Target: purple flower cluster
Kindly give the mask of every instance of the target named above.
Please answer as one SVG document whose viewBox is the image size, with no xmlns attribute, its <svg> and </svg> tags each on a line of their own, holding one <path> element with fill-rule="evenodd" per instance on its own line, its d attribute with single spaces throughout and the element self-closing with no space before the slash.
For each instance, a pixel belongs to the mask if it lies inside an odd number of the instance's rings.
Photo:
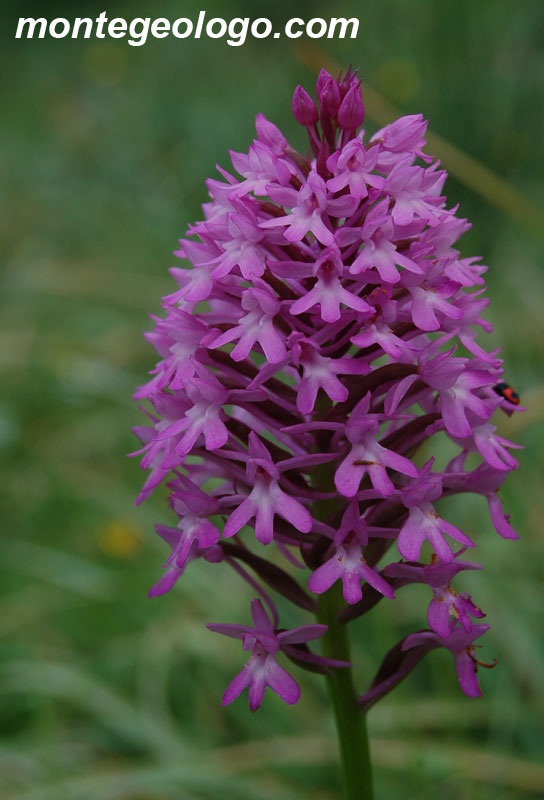
<svg viewBox="0 0 544 800">
<path fill-rule="evenodd" d="M 167 477 L 176 527 L 156 526 L 172 551 L 164 574 L 150 595 L 168 592 L 194 558 L 229 564 L 260 596 L 251 603 L 254 627 L 213 624 L 210 629 L 239 639 L 252 657 L 224 693 L 228 704 L 247 686 L 252 711 L 260 705 L 266 685 L 292 704 L 299 698 L 299 686 L 275 660 L 280 651 L 299 666 L 325 671 L 348 666 L 312 652 L 305 643 L 321 636 L 327 626 L 312 624 L 286 632 L 279 627 L 278 613 L 265 584 L 308 612 L 316 611 L 316 596 L 341 580 L 346 604 L 338 618 L 345 624 L 413 582 L 429 586 L 428 629 L 408 635 L 389 652 L 360 704 L 365 709 L 396 685 L 429 650 L 443 646 L 454 654 L 461 688 L 469 696 L 479 695 L 475 641 L 489 628 L 477 621 L 484 616 L 468 594 L 457 594 L 451 582 L 459 572 L 481 568 L 459 557 L 475 545 L 473 539 L 439 514 L 443 497 L 470 491 L 487 498 L 493 527 L 505 538 L 517 538 L 497 494 L 509 471 L 517 467 L 510 442 L 498 435 L 490 418 L 499 407 L 509 414 L 516 409 L 511 394 L 499 391 L 504 373 L 496 351 L 489 353 L 476 340 L 477 332 L 492 327 L 480 317 L 489 300 L 483 297 L 485 268 L 477 258 L 462 258 L 454 243 L 471 226 L 447 206 L 442 190 L 447 173 L 423 151 L 427 123 L 419 114 L 400 118 L 365 140 L 360 82 L 351 71 L 337 80 L 322 70 L 316 85 L 317 105 L 300 85 L 293 94 L 293 116 L 306 128 L 311 149 L 307 157 L 293 150 L 277 127 L 260 114 L 256 120 L 257 137 L 246 153 L 230 152 L 233 172 L 218 168 L 223 180 L 207 180 L 210 201 L 203 206 L 204 220 L 191 226 L 176 255 L 188 263 L 170 271 L 179 288 L 162 300 L 165 313 L 146 336 L 162 358 L 135 398 L 149 402 L 149 425 L 135 430 L 143 444 L 141 467 L 150 471 L 138 500 L 143 500 Z M 438 433 L 450 438 L 457 455 L 441 468 L 429 456 Z"/>
</svg>

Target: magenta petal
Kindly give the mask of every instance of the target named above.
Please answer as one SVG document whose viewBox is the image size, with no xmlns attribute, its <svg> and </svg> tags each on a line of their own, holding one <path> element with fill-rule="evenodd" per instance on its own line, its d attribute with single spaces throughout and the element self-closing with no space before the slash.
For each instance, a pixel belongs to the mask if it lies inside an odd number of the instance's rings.
<svg viewBox="0 0 544 800">
<path fill-rule="evenodd" d="M 335 486 L 340 493 L 346 497 L 354 497 L 358 490 L 362 478 L 365 472 L 365 466 L 353 466 L 353 456 L 350 455 L 345 459 L 337 470 L 334 477 Z"/>
<path fill-rule="evenodd" d="M 297 397 L 297 408 L 301 414 L 308 414 L 313 411 L 319 387 L 315 382 L 303 379 L 299 387 Z"/>
<path fill-rule="evenodd" d="M 447 534 L 455 540 L 466 546 L 470 547 L 474 547 L 474 544 L 470 538 L 466 534 L 450 523 L 442 519 L 440 519 L 439 527 L 442 532 Z"/>
<path fill-rule="evenodd" d="M 407 458 L 393 451 L 380 447 L 379 451 L 381 460 L 384 465 L 411 477 L 417 478 L 419 474 L 417 467 Z"/>
<path fill-rule="evenodd" d="M 303 313 L 312 307 L 316 301 L 312 292 L 310 291 L 302 296 L 291 305 L 289 310 L 291 315 L 297 315 Z"/>
<path fill-rule="evenodd" d="M 256 511 L 255 533 L 258 540 L 263 544 L 268 544 L 272 541 L 274 532 L 273 524 L 274 516 L 274 510 L 269 499 L 263 499 L 262 502 L 257 506 Z"/>
<path fill-rule="evenodd" d="M 482 693 L 478 683 L 476 672 L 476 666 L 467 651 L 464 650 L 456 654 L 455 661 L 460 686 L 465 695 L 472 697 L 481 697 Z"/>
<path fill-rule="evenodd" d="M 265 668 L 266 681 L 270 688 L 282 698 L 286 703 L 291 705 L 296 703 L 300 696 L 300 689 L 296 681 L 274 660 L 273 656 L 269 656 Z"/>
<path fill-rule="evenodd" d="M 205 445 L 207 450 L 214 450 L 223 446 L 228 441 L 228 431 L 224 423 L 218 418 L 209 417 L 204 427 Z"/>
<path fill-rule="evenodd" d="M 300 503 L 280 490 L 278 498 L 278 503 L 277 510 L 280 515 L 300 531 L 306 533 L 310 531 L 312 527 L 312 518 L 308 510 Z"/>
<path fill-rule="evenodd" d="M 172 550 L 174 550 L 179 541 L 182 534 L 178 528 L 174 528 L 159 524 L 155 524 L 155 529 L 158 535 L 168 543 Z"/>
<path fill-rule="evenodd" d="M 519 537 L 515 530 L 510 524 L 502 508 L 502 505 L 500 500 L 496 493 L 495 493 L 488 496 L 488 506 L 492 522 L 497 532 L 501 537 L 508 539 L 518 539 Z"/>
<path fill-rule="evenodd" d="M 252 500 L 248 498 L 231 513 L 225 525 L 223 533 L 225 538 L 229 538 L 238 532 L 255 514 L 255 507 Z"/>
<path fill-rule="evenodd" d="M 148 597 L 152 598 L 166 593 L 172 588 L 183 572 L 183 568 L 174 565 L 167 570 L 167 571 L 152 588 L 148 591 Z"/>
<path fill-rule="evenodd" d="M 253 713 L 259 708 L 262 703 L 267 683 L 266 680 L 263 668 L 261 666 L 258 672 L 256 669 L 252 670 L 249 685 L 249 703 L 250 709 Z"/>
<path fill-rule="evenodd" d="M 352 605 L 360 601 L 362 597 L 361 579 L 358 573 L 350 572 L 345 572 L 342 576 L 343 586 L 343 595 L 345 600 L 348 604 Z"/>
<path fill-rule="evenodd" d="M 465 413 L 464 407 L 454 400 L 445 392 L 441 398 L 442 414 L 447 432 L 456 437 L 463 438 L 471 437 L 472 430 Z"/>
<path fill-rule="evenodd" d="M 448 603 L 444 600 L 440 601 L 434 598 L 429 605 L 427 617 L 429 625 L 441 638 L 447 638 L 450 632 L 450 613 Z"/>
<path fill-rule="evenodd" d="M 234 326 L 234 327 L 220 335 L 211 343 L 207 346 L 212 349 L 221 347 L 226 344 L 231 342 L 239 337 L 240 326 Z"/>
<path fill-rule="evenodd" d="M 267 359 L 271 363 L 279 363 L 286 357 L 286 348 L 283 340 L 275 329 L 271 325 L 267 330 L 265 335 L 261 336 L 259 340 Z"/>
<path fill-rule="evenodd" d="M 387 414 L 394 414 L 399 405 L 410 388 L 418 379 L 419 375 L 415 374 L 413 375 L 409 375 L 397 383 L 387 394 L 385 404 L 385 410 Z"/>
<path fill-rule="evenodd" d="M 373 486 L 376 491 L 380 493 L 382 497 L 389 497 L 394 491 L 394 486 L 385 469 L 381 464 L 373 464 L 367 468 Z"/>
<path fill-rule="evenodd" d="M 248 626 L 225 623 L 209 623 L 205 627 L 212 631 L 234 638 L 240 638 L 251 630 Z"/>
<path fill-rule="evenodd" d="M 454 557 L 451 548 L 439 531 L 438 526 L 429 530 L 427 538 L 428 538 L 433 548 L 436 555 L 442 562 L 447 563 L 451 562 Z"/>
<path fill-rule="evenodd" d="M 328 590 L 342 575 L 343 569 L 336 556 L 334 556 L 315 570 L 310 577 L 308 583 L 308 588 L 313 592 L 320 594 Z"/>
<path fill-rule="evenodd" d="M 422 529 L 418 524 L 419 515 L 414 515 L 412 510 L 407 520 L 400 531 L 397 543 L 399 551 L 403 557 L 410 561 L 418 561 L 424 536 Z"/>
<path fill-rule="evenodd" d="M 204 548 L 206 547 L 210 547 L 218 542 L 220 538 L 220 533 L 216 526 L 208 520 L 202 520 L 196 532 L 195 532 L 200 546 Z"/>
<path fill-rule="evenodd" d="M 421 298 L 414 296 L 412 307 L 412 317 L 415 325 L 423 331 L 433 331 L 438 329 L 440 325 L 432 307 L 427 303 L 425 298 Z M 402 224 L 400 218 L 398 223 Z"/>
<path fill-rule="evenodd" d="M 365 564 L 361 564 L 359 568 L 360 573 L 366 582 L 386 597 L 393 599 L 395 595 L 394 591 L 390 584 L 386 581 L 374 570 Z"/>
<path fill-rule="evenodd" d="M 503 447 L 502 450 L 504 461 L 500 459 L 497 449 L 489 440 L 482 437 L 475 436 L 475 442 L 478 449 L 484 459 L 488 464 L 496 469 L 503 470 L 508 470 L 518 465 L 517 462 Z"/>
<path fill-rule="evenodd" d="M 231 682 L 224 691 L 222 699 L 222 705 L 230 704 L 233 700 L 237 698 L 240 694 L 250 683 L 250 678 L 248 666 L 246 665 L 243 669 Z"/>
</svg>

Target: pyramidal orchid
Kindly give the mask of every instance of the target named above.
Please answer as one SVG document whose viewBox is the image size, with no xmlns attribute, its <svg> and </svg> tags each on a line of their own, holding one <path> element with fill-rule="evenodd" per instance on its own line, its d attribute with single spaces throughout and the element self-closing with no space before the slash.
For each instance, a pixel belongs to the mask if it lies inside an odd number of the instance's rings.
<svg viewBox="0 0 544 800">
<path fill-rule="evenodd" d="M 420 115 L 404 116 L 368 137 L 360 128 L 365 112 L 356 72 L 335 79 L 323 69 L 316 83 L 317 104 L 300 85 L 293 95 L 293 115 L 308 133 L 309 154 L 298 153 L 274 124 L 258 114 L 255 139 L 247 153 L 230 152 L 232 168 L 207 182 L 209 201 L 203 205 L 203 219 L 190 226 L 176 253 L 183 265 L 170 270 L 178 288 L 163 299 L 164 313 L 146 336 L 161 357 L 148 382 L 135 393 L 150 421 L 135 431 L 141 441 L 141 465 L 148 473 L 138 503 L 165 481 L 170 493 L 172 526 L 158 525 L 157 532 L 171 549 L 163 575 L 149 593 L 154 597 L 172 589 L 192 562 L 202 560 L 211 573 L 219 562 L 229 566 L 256 593 L 251 605 L 252 626 L 230 622 L 208 624 L 209 630 L 239 639 L 249 659 L 224 692 L 223 703 L 230 703 L 247 688 L 252 712 L 261 705 L 267 686 L 289 705 L 298 701 L 300 689 L 290 671 L 305 668 L 325 673 L 338 723 L 347 798 L 372 796 L 364 713 L 403 679 L 433 649 L 444 648 L 453 654 L 461 689 L 469 696 L 480 695 L 477 666 L 490 666 L 475 655 L 488 625 L 480 623 L 485 612 L 453 586 L 458 573 L 482 568 L 471 559 L 482 530 L 463 531 L 445 517 L 442 498 L 468 492 L 485 497 L 493 526 L 502 538 L 517 538 L 497 493 L 510 470 L 517 468 L 513 443 L 498 435 L 493 414 L 519 410 L 517 395 L 504 383 L 502 361 L 478 339 L 492 327 L 482 317 L 485 268 L 478 258 L 462 258 L 454 243 L 471 226 L 450 208 L 442 191 L 447 173 L 424 151 L 427 122 Z M 352 677 L 347 625 L 380 603 L 398 603 L 408 584 L 428 586 L 428 607 L 421 613 L 429 628 L 410 633 L 390 649 L 365 691 L 357 695 Z M 273 592 L 294 603 L 308 619 L 293 631 L 282 628 Z M 456 455 L 440 468 L 438 434 L 449 438 Z"/>
</svg>

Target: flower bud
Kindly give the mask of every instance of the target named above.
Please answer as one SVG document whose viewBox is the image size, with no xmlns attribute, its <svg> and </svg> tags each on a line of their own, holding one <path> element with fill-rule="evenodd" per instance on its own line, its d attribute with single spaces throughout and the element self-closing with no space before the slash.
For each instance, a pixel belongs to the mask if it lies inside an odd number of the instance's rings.
<svg viewBox="0 0 544 800">
<path fill-rule="evenodd" d="M 352 71 L 351 65 L 343 78 L 341 74 L 338 79 L 341 99 L 343 99 L 346 95 L 349 90 L 353 85 L 358 84 L 357 75 L 357 70 Z"/>
<path fill-rule="evenodd" d="M 306 91 L 302 86 L 298 85 L 294 92 L 292 102 L 292 110 L 295 118 L 299 124 L 306 126 L 315 125 L 318 121 L 318 113 L 314 102 Z"/>
<path fill-rule="evenodd" d="M 333 80 L 329 72 L 323 68 L 320 72 L 317 79 L 315 89 L 318 99 L 321 99 L 321 93 L 324 87 L 328 82 L 328 81 Z"/>
<path fill-rule="evenodd" d="M 321 103 L 321 110 L 323 115 L 331 118 L 335 117 L 340 106 L 340 94 L 338 84 L 331 78 L 325 85 L 322 91 L 320 99 Z"/>
<path fill-rule="evenodd" d="M 341 100 L 339 87 L 337 82 L 326 70 L 322 69 L 318 77 L 316 84 L 316 92 L 320 105 L 322 116 L 332 118 L 336 116 Z"/>
<path fill-rule="evenodd" d="M 348 91 L 341 103 L 338 113 L 338 123 L 341 128 L 349 130 L 355 130 L 361 125 L 364 119 L 365 111 L 359 84 L 355 83 Z"/>
</svg>

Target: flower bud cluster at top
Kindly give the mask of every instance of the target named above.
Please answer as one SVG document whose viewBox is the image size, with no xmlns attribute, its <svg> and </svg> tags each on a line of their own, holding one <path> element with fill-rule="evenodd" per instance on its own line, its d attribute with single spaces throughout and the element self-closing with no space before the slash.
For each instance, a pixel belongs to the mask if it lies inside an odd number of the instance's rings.
<svg viewBox="0 0 544 800">
<path fill-rule="evenodd" d="M 392 649 L 360 703 L 366 709 L 402 679 L 430 648 L 446 647 L 454 654 L 461 687 L 469 696 L 479 695 L 475 641 L 489 627 L 477 621 L 484 615 L 467 594 L 457 594 L 451 583 L 457 572 L 481 568 L 461 559 L 480 531 L 463 532 L 439 515 L 440 498 L 469 491 L 486 497 L 493 525 L 504 538 L 517 538 L 497 494 L 508 472 L 517 467 L 512 443 L 499 436 L 490 418 L 499 407 L 510 414 L 516 406 L 496 389 L 503 376 L 502 361 L 477 341 L 478 331 L 492 328 L 481 316 L 486 306 L 483 266 L 478 258 L 462 258 L 454 243 L 471 226 L 447 205 L 442 190 L 447 173 L 424 150 L 427 122 L 419 115 L 402 117 L 365 140 L 360 82 L 352 71 L 336 80 L 323 70 L 316 81 L 317 106 L 302 86 L 295 90 L 292 106 L 295 119 L 308 130 L 310 154 L 296 153 L 278 128 L 261 114 L 256 117 L 257 136 L 247 153 L 230 152 L 233 172 L 218 168 L 223 180 L 207 180 L 210 201 L 203 205 L 204 220 L 191 225 L 176 254 L 188 264 L 170 270 L 179 288 L 162 300 L 165 313 L 146 336 L 162 359 L 135 397 L 148 403 L 149 425 L 135 430 L 143 445 L 141 467 L 150 471 L 138 500 L 144 499 L 167 477 L 176 527 L 156 526 L 172 550 L 165 572 L 150 594 L 168 592 L 194 558 L 230 564 L 260 597 L 252 602 L 253 627 L 214 624 L 211 629 L 239 638 L 252 657 L 224 694 L 227 703 L 249 685 L 251 709 L 258 708 L 267 684 L 289 703 L 298 700 L 298 685 L 274 660 L 280 650 L 299 665 L 325 670 L 343 667 L 312 652 L 307 645 L 327 628 L 314 624 L 283 633 L 265 584 L 308 611 L 316 609 L 316 596 L 340 580 L 347 605 L 339 614 L 346 623 L 414 581 L 429 586 L 428 629 L 411 634 Z M 456 445 L 456 455 L 441 472 L 429 458 L 413 458 L 424 442 L 429 457 L 436 434 L 443 433 Z"/>
</svg>

